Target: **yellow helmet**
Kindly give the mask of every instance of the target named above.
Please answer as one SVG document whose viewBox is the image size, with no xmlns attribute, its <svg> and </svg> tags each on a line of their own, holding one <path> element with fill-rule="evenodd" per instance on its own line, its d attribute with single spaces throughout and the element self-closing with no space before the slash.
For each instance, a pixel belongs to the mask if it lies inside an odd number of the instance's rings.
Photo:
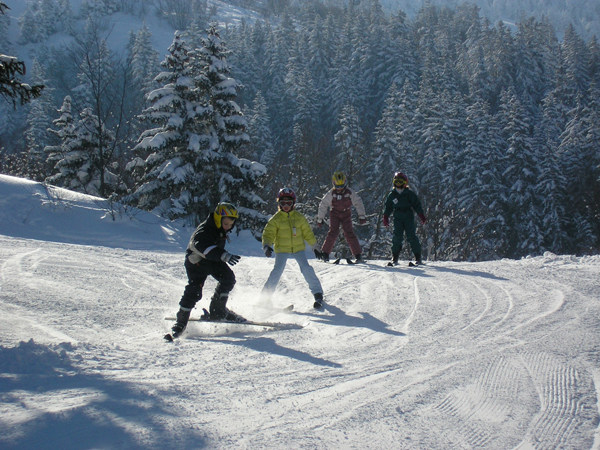
<svg viewBox="0 0 600 450">
<path fill-rule="evenodd" d="M 225 202 L 223 202 L 218 204 L 213 214 L 215 224 L 216 224 L 217 228 L 221 228 L 222 224 L 221 223 L 222 217 L 230 217 L 234 219 L 234 220 L 238 218 L 238 211 L 233 204 Z"/>
<path fill-rule="evenodd" d="M 338 171 L 334 173 L 332 177 L 332 181 L 334 188 L 345 188 L 347 184 L 347 182 L 346 177 L 344 173 L 340 171 Z"/>
</svg>

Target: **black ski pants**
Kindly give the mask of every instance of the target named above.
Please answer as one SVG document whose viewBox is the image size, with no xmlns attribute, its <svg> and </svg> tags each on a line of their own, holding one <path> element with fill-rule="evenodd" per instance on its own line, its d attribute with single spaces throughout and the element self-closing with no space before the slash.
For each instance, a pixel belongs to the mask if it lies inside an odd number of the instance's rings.
<svg viewBox="0 0 600 450">
<path fill-rule="evenodd" d="M 228 293 L 232 290 L 236 282 L 235 275 L 231 269 L 225 262 L 219 261 L 212 261 L 203 259 L 196 264 L 191 263 L 186 256 L 185 261 L 185 267 L 188 279 L 188 283 L 185 289 L 179 305 L 184 308 L 193 309 L 196 304 L 202 297 L 202 290 L 205 282 L 208 276 L 212 276 L 218 283 L 215 292 L 216 294 Z"/>
</svg>

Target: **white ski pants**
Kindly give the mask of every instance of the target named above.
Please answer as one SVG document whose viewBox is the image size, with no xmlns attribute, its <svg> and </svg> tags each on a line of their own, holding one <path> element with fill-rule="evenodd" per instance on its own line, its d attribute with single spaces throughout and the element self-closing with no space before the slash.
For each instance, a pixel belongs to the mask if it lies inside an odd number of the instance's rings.
<svg viewBox="0 0 600 450">
<path fill-rule="evenodd" d="M 263 288 L 261 295 L 263 297 L 268 298 L 272 295 L 276 288 L 287 263 L 287 260 L 291 258 L 296 260 L 312 294 L 323 293 L 322 287 L 320 282 L 316 275 L 315 270 L 309 265 L 305 250 L 294 253 L 275 253 L 275 264 Z"/>
</svg>

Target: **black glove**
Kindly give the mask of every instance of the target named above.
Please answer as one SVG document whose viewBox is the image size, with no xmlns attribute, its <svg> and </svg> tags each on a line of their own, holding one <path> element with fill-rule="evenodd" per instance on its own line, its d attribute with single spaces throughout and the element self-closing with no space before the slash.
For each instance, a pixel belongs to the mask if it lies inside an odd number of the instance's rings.
<svg viewBox="0 0 600 450">
<path fill-rule="evenodd" d="M 270 258 L 272 256 L 273 252 L 273 248 L 267 245 L 266 244 L 263 248 L 264 253 L 266 257 Z"/>
<path fill-rule="evenodd" d="M 241 257 L 238 255 L 234 255 L 227 252 L 224 252 L 221 257 L 222 261 L 227 263 L 232 266 L 236 265 L 239 261 Z"/>
<path fill-rule="evenodd" d="M 316 258 L 322 260 L 323 258 L 323 252 L 317 249 L 314 249 L 314 253 Z"/>
</svg>

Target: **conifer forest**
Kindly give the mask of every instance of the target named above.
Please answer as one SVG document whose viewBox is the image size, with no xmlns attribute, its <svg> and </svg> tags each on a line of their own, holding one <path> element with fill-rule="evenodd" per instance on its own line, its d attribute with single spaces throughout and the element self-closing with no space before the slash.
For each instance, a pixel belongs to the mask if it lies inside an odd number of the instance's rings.
<svg viewBox="0 0 600 450">
<path fill-rule="evenodd" d="M 231 201 L 240 209 L 240 228 L 251 228 L 257 237 L 276 206 L 275 197 L 280 187 L 292 187 L 298 196 L 297 208 L 314 223 L 319 202 L 331 185 L 332 172 L 343 171 L 366 205 L 368 224 L 355 226 L 367 258 L 389 258 L 391 235 L 382 225 L 383 204 L 395 172 L 404 172 L 423 205 L 428 222 L 418 227 L 424 257 L 430 260 L 479 261 L 544 254 L 597 254 L 600 250 L 600 46 L 596 37 L 584 38 L 571 25 L 559 36 L 548 19 L 523 16 L 513 27 L 503 22 L 491 23 L 471 3 L 452 7 L 426 5 L 411 19 L 403 11 L 385 12 L 378 1 L 324 2 L 269 2 L 269 15 L 227 26 L 214 22 L 214 11 L 206 1 L 186 2 L 191 10 L 164 16 L 174 30 L 171 46 L 157 50 L 151 46 L 152 31 L 147 25 L 131 31 L 121 53 L 107 46 L 112 11 L 143 15 L 151 2 L 166 11 L 177 2 L 84 1 L 76 16 L 67 0 L 32 1 L 20 19 L 20 44 L 37 43 L 26 72 L 31 85 L 44 85 L 40 96 L 21 106 L 0 99 L 0 173 L 28 178 L 113 200 L 118 214 L 135 214 L 134 206 L 194 226 L 204 219 L 219 201 Z M 0 15 L 0 53 L 12 54 L 13 44 L 7 33 L 9 16 Z M 46 38 L 58 31 L 72 36 L 66 45 L 47 45 Z M 321 242 L 325 234 L 314 228 Z"/>
</svg>

